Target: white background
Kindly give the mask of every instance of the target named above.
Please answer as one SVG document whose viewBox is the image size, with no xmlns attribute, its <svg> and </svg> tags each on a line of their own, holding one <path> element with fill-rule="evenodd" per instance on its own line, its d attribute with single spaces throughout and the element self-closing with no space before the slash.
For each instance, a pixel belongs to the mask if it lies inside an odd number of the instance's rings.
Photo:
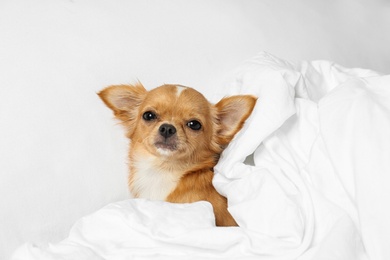
<svg viewBox="0 0 390 260">
<path fill-rule="evenodd" d="M 111 0 L 60 0 L 14 1 L 0 0 L 0 259 L 6 258 L 21 243 L 31 241 L 38 243 L 55 242 L 64 238 L 75 220 L 111 202 L 127 198 L 126 140 L 121 129 L 112 118 L 111 112 L 104 106 L 95 93 L 109 84 L 131 83 L 138 79 L 148 88 L 167 83 L 178 83 L 194 87 L 206 94 L 213 84 L 244 60 L 263 50 L 289 60 L 332 60 L 347 67 L 361 67 L 375 70 L 388 74 L 390 70 L 390 7 L 389 1 L 349 0 L 328 1 L 324 0 L 269 0 L 265 1 L 247 0 L 160 0 L 133 0 L 129 1 Z"/>
</svg>

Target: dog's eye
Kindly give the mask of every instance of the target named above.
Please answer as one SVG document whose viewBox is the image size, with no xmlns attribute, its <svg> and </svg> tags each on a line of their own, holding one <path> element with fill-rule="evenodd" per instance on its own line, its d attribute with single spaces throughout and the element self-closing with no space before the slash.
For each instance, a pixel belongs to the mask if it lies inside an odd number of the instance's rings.
<svg viewBox="0 0 390 260">
<path fill-rule="evenodd" d="M 202 127 L 200 122 L 196 120 L 191 120 L 193 121 L 189 121 L 187 124 L 187 126 L 193 130 L 200 130 L 201 128 Z"/>
<path fill-rule="evenodd" d="M 157 118 L 156 114 L 150 111 L 148 111 L 143 114 L 143 119 L 147 121 L 149 121 L 153 120 Z"/>
</svg>

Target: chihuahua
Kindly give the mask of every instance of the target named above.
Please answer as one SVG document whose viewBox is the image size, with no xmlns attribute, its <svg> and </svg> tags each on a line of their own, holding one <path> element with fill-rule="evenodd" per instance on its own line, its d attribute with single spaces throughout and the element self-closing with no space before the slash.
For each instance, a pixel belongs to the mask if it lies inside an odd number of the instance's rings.
<svg viewBox="0 0 390 260">
<path fill-rule="evenodd" d="M 204 96 L 193 88 L 177 85 L 164 85 L 148 91 L 140 83 L 132 85 L 118 85 L 105 88 L 97 94 L 109 108 L 113 110 L 114 114 L 122 123 L 130 140 L 129 159 L 130 173 L 128 183 L 130 191 L 135 198 L 145 198 L 153 200 L 163 200 L 174 203 L 189 203 L 199 201 L 207 201 L 212 204 L 217 226 L 237 226 L 236 222 L 227 210 L 227 199 L 218 193 L 212 183 L 213 175 L 213 168 L 216 164 L 222 151 L 241 128 L 255 106 L 256 98 L 249 95 L 239 95 L 224 98 L 214 105 L 208 102 Z"/>
</svg>

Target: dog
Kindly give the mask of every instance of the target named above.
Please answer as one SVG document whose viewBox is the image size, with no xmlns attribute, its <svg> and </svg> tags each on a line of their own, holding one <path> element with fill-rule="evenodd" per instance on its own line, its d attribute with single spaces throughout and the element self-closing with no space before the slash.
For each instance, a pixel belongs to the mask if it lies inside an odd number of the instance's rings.
<svg viewBox="0 0 390 260">
<path fill-rule="evenodd" d="M 114 113 L 115 117 L 121 121 L 125 128 L 127 136 L 130 140 L 129 159 L 130 174 L 128 180 L 128 184 L 131 194 L 136 198 L 145 198 L 153 200 L 162 200 L 174 203 L 189 203 L 199 201 L 207 201 L 212 204 L 217 226 L 237 226 L 237 224 L 227 209 L 227 199 L 218 193 L 212 184 L 214 174 L 213 169 L 224 149 L 242 127 L 254 108 L 257 98 L 250 95 L 240 95 L 222 98 L 217 104 L 213 105 L 200 93 L 192 88 L 179 85 L 171 85 L 167 84 L 148 91 L 139 82 L 133 85 L 120 85 L 110 86 L 97 93 L 103 101 Z"/>
</svg>

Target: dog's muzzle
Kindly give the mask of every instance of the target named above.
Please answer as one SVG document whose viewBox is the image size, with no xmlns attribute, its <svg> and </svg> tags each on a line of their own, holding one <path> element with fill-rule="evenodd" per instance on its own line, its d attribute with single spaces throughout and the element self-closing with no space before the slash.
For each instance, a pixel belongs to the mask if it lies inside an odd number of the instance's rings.
<svg viewBox="0 0 390 260">
<path fill-rule="evenodd" d="M 160 136 L 156 139 L 155 145 L 156 147 L 161 149 L 173 151 L 177 150 L 177 142 L 176 129 L 173 125 L 164 123 L 160 126 L 158 130 Z"/>
</svg>

